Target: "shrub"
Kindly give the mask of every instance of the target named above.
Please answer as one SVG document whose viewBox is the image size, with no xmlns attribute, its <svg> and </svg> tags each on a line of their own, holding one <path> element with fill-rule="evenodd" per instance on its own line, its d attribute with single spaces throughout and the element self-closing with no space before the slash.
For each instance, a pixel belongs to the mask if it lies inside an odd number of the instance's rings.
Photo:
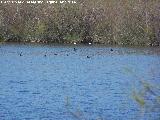
<svg viewBox="0 0 160 120">
<path fill-rule="evenodd" d="M 129 0 L 119 0 L 121 1 L 113 0 L 103 0 L 95 1 L 97 0 L 87 1 L 81 0 L 74 4 L 26 4 L 1 4 L 0 9 L 0 18 L 2 19 L 0 27 L 5 27 L 5 39 L 7 35 L 8 36 L 17 36 L 21 41 L 29 39 L 34 40 L 42 40 L 48 42 L 67 42 L 77 40 L 75 41 L 88 42 L 102 43 L 113 44 L 136 45 L 160 45 L 160 14 L 159 9 L 160 1 Z M 0 32 L 3 34 L 4 30 Z"/>
</svg>

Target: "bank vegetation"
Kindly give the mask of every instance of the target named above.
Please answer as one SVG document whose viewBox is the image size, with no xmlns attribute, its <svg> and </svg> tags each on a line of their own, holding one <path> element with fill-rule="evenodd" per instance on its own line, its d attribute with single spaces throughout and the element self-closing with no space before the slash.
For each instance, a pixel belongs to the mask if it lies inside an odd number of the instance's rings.
<svg viewBox="0 0 160 120">
<path fill-rule="evenodd" d="M 48 43 L 52 42 L 57 43 L 71 43 L 75 42 L 80 43 L 88 43 L 90 42 L 103 44 L 130 45 L 141 45 L 156 46 L 160 45 L 160 0 L 97 0 L 80 0 L 75 4 L 68 4 L 70 3 L 62 4 L 11 4 L 13 3 L 5 4 L 0 4 L 0 41 L 25 42 L 37 42 Z"/>
</svg>

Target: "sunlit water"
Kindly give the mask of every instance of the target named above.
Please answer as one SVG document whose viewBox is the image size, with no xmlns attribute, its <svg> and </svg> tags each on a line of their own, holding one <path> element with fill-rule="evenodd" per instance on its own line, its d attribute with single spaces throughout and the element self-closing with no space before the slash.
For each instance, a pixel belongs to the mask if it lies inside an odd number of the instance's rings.
<svg viewBox="0 0 160 120">
<path fill-rule="evenodd" d="M 157 48 L 135 48 L 115 47 L 93 46 L 87 46 L 47 45 L 32 45 L 4 44 L 0 46 L 0 120 L 77 120 L 75 119 L 84 120 L 102 120 L 100 119 L 109 120 L 159 120 L 160 117 L 159 108 L 154 111 L 149 110 L 142 114 L 143 108 L 133 99 L 132 94 L 133 90 L 138 90 L 139 86 L 139 81 L 142 80 L 149 82 L 152 84 L 160 85 L 160 50 Z M 75 46 L 76 50 L 73 50 Z"/>
</svg>

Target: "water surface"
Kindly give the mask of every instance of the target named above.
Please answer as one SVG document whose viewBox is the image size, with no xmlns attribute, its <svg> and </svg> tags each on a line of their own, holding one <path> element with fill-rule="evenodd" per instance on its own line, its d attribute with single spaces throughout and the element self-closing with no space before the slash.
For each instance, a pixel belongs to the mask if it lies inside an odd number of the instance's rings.
<svg viewBox="0 0 160 120">
<path fill-rule="evenodd" d="M 133 99 L 132 94 L 133 90 L 139 90 L 141 80 L 145 81 L 158 86 L 160 85 L 160 52 L 159 48 L 136 48 L 116 47 L 94 46 L 86 46 L 48 45 L 34 45 L 26 44 L 28 45 L 16 44 L 1 44 L 0 47 L 0 120 L 74 120 L 78 119 L 83 120 L 95 120 L 99 119 L 110 120 L 160 120 L 159 106 L 156 110 L 146 110 L 142 117 L 142 110 L 139 104 Z"/>
</svg>

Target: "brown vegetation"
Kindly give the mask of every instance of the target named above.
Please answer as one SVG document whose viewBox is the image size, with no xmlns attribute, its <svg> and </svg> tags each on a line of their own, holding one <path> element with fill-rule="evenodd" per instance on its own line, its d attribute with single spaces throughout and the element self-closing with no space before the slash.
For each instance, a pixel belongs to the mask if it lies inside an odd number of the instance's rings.
<svg viewBox="0 0 160 120">
<path fill-rule="evenodd" d="M 16 41 L 49 42 L 67 43 L 78 42 L 89 43 L 87 42 L 102 43 L 110 44 L 127 45 L 160 45 L 160 1 L 158 0 L 101 0 L 94 0 L 90 1 L 80 0 L 75 4 L 18 4 L 0 4 L 0 38 L 6 41 Z"/>
</svg>

